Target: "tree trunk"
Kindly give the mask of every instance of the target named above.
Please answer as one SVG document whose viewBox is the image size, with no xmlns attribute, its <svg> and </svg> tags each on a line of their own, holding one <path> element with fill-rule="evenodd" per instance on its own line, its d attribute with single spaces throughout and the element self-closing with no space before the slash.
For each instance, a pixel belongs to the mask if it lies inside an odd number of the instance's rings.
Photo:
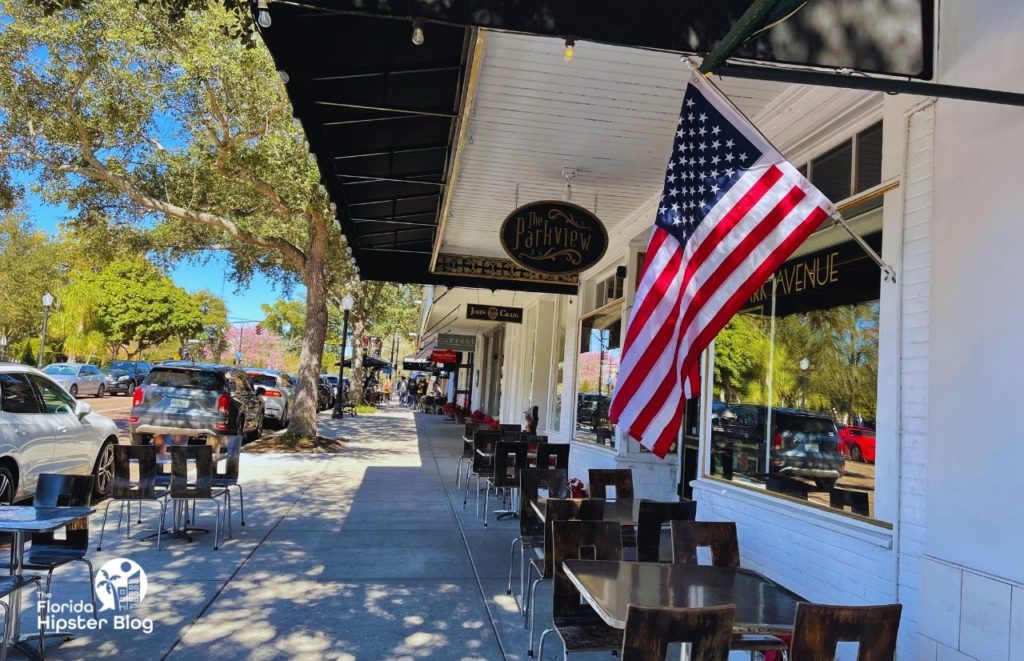
<svg viewBox="0 0 1024 661">
<path fill-rule="evenodd" d="M 298 390 L 290 416 L 289 431 L 299 436 L 312 437 L 317 434 L 317 408 L 319 375 L 327 327 L 326 285 L 324 275 L 326 240 L 313 234 L 307 253 L 306 263 L 302 273 L 302 280 L 307 290 L 305 332 L 301 346 Z"/>
</svg>

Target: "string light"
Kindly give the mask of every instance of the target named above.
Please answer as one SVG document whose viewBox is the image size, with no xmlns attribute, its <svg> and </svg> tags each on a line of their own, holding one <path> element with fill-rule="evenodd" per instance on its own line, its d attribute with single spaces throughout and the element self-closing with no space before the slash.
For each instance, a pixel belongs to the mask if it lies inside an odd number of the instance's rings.
<svg viewBox="0 0 1024 661">
<path fill-rule="evenodd" d="M 268 8 L 269 0 L 258 0 L 257 7 L 258 7 L 257 20 L 258 25 L 263 28 L 270 28 L 272 21 Z"/>
<path fill-rule="evenodd" d="M 574 53 L 575 41 L 572 39 L 565 39 L 565 47 L 564 51 L 563 58 L 565 62 L 571 62 L 574 57 Z"/>
<path fill-rule="evenodd" d="M 422 21 L 418 20 L 413 21 L 413 26 L 411 40 L 414 45 L 421 46 L 425 41 L 425 36 Z"/>
</svg>

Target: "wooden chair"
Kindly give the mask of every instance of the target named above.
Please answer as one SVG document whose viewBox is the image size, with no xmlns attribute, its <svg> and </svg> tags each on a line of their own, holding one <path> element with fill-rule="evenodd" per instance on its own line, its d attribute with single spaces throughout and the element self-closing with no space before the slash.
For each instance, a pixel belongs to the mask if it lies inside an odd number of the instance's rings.
<svg viewBox="0 0 1024 661">
<path fill-rule="evenodd" d="M 469 478 L 475 475 L 477 491 L 477 511 L 479 515 L 479 494 L 481 477 L 486 478 L 493 476 L 493 458 L 483 456 L 475 450 L 480 449 L 487 453 L 493 453 L 497 442 L 501 439 L 501 433 L 497 431 L 483 430 L 474 431 L 473 439 L 474 451 L 470 471 L 466 478 L 463 506 L 465 510 L 468 499 Z"/>
<path fill-rule="evenodd" d="M 663 609 L 642 607 L 630 604 L 627 609 L 627 618 L 620 661 L 667 661 L 669 643 L 688 643 L 692 645 L 688 658 L 692 661 L 726 661 L 729 655 L 732 631 L 736 610 L 735 605 L 693 609 L 667 608 Z"/>
<path fill-rule="evenodd" d="M 537 450 L 537 467 L 542 469 L 547 468 L 568 469 L 570 449 L 571 445 L 567 443 L 562 444 L 544 443 L 539 443 Z"/>
<path fill-rule="evenodd" d="M 901 604 L 856 607 L 813 604 L 801 602 L 797 606 L 790 656 L 790 661 L 816 661 L 835 658 L 838 642 L 857 642 L 859 646 L 857 657 L 858 661 L 891 661 L 895 656 L 897 637 L 902 608 Z"/>
<path fill-rule="evenodd" d="M 535 628 L 535 606 L 536 592 L 539 582 L 553 580 L 554 575 L 553 556 L 553 524 L 557 521 L 579 520 L 592 521 L 601 521 L 604 515 L 604 501 L 600 499 L 560 499 L 550 498 L 546 501 L 544 527 L 543 556 L 539 559 L 533 559 L 529 562 L 527 580 L 529 580 L 536 571 L 538 578 L 529 583 L 525 602 L 527 606 L 528 626 L 528 656 L 533 656 L 533 635 Z"/>
<path fill-rule="evenodd" d="M 696 515 L 697 501 L 669 502 L 646 500 L 641 500 L 638 509 L 636 533 L 636 558 L 638 562 L 661 562 L 660 551 L 663 525 L 673 521 L 694 521 Z"/>
<path fill-rule="evenodd" d="M 543 659 L 544 641 L 550 633 L 555 632 L 563 642 L 566 658 L 570 653 L 604 651 L 617 652 L 622 648 L 624 639 L 623 632 L 610 626 L 603 621 L 589 604 L 582 602 L 580 593 L 568 577 L 563 567 L 563 562 L 571 559 L 621 560 L 622 552 L 621 526 L 617 522 L 603 521 L 556 521 L 553 527 L 553 547 L 554 587 L 552 613 L 553 626 L 542 633 L 539 640 L 538 658 Z"/>
<path fill-rule="evenodd" d="M 484 528 L 488 527 L 488 513 L 489 493 L 493 489 L 497 498 L 498 490 L 502 491 L 503 501 L 509 491 L 513 491 L 512 498 L 514 503 L 514 491 L 518 486 L 518 471 L 528 468 L 528 443 L 503 441 L 496 442 L 493 474 L 486 482 L 484 505 Z"/>
<path fill-rule="evenodd" d="M 508 585 L 506 594 L 512 595 L 512 581 L 515 549 L 518 543 L 521 552 L 520 573 L 520 594 L 519 598 L 521 611 L 526 614 L 524 601 L 527 569 L 526 550 L 542 549 L 544 545 L 544 522 L 537 514 L 531 504 L 538 499 L 541 486 L 547 489 L 547 498 L 564 499 L 569 495 L 566 470 L 548 469 L 526 469 L 519 471 L 520 533 L 512 542 L 511 549 Z"/>
<path fill-rule="evenodd" d="M 740 568 L 740 556 L 735 522 L 711 522 L 671 521 L 672 563 L 697 565 L 697 549 L 701 547 L 710 547 L 713 567 Z M 750 651 L 753 658 L 753 652 L 777 651 L 784 652 L 788 649 L 784 640 L 768 635 L 735 635 L 730 646 L 733 651 Z"/>
<path fill-rule="evenodd" d="M 591 498 L 606 498 L 607 486 L 615 486 L 615 499 L 630 499 L 634 498 L 633 478 L 631 469 L 589 469 L 589 489 Z"/>
</svg>

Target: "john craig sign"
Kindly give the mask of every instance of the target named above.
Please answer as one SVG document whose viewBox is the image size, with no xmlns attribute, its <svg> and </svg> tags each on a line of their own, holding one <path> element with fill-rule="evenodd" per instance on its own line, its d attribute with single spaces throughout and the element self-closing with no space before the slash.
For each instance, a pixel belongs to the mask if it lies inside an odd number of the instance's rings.
<svg viewBox="0 0 1024 661">
<path fill-rule="evenodd" d="M 607 233 L 601 221 L 592 213 L 578 205 L 557 201 L 538 201 L 520 207 L 511 213 L 502 224 L 500 234 L 502 246 L 511 259 L 524 268 L 540 273 L 565 275 L 578 274 L 596 263 L 603 257 L 608 245 Z"/>
<path fill-rule="evenodd" d="M 497 321 L 511 323 L 522 323 L 523 312 L 522 308 L 468 304 L 466 318 L 469 319 L 491 321 Z"/>
</svg>

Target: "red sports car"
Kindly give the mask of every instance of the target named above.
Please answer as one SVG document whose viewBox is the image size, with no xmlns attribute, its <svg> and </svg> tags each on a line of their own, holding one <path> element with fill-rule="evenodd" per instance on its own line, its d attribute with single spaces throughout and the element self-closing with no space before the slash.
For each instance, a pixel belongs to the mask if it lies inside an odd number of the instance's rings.
<svg viewBox="0 0 1024 661">
<path fill-rule="evenodd" d="M 875 429 L 859 426 L 847 426 L 839 428 L 839 448 L 841 453 L 856 462 L 863 462 L 874 463 L 876 446 Z"/>
</svg>

